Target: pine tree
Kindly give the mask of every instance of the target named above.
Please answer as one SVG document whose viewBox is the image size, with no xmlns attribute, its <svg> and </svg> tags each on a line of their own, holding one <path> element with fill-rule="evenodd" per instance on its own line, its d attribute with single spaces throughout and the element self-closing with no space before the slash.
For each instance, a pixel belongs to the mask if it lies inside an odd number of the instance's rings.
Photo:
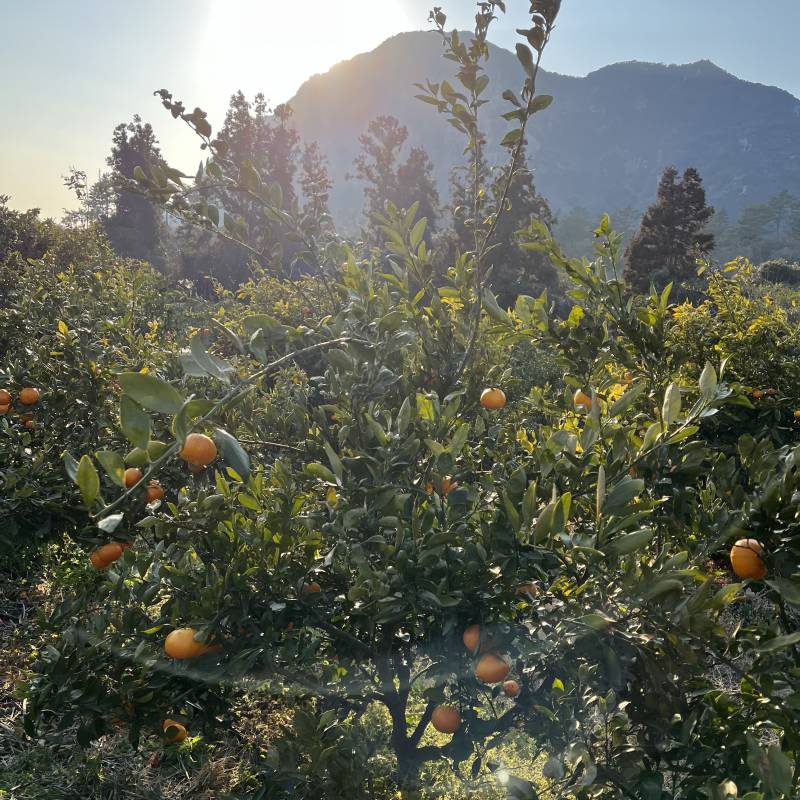
<svg viewBox="0 0 800 800">
<path fill-rule="evenodd" d="M 555 222 L 547 201 L 536 190 L 533 173 L 528 169 L 519 169 L 509 187 L 506 200 L 510 207 L 507 213 L 501 216 L 493 241 L 494 245 L 487 255 L 487 263 L 492 266 L 491 281 L 492 289 L 503 305 L 512 306 L 519 294 L 538 296 L 543 291 L 556 289 L 558 281 L 556 271 L 545 254 L 536 251 L 521 249 L 516 232 L 528 225 L 532 219 L 540 220 L 550 229 Z M 449 258 L 454 256 L 454 249 L 463 252 L 475 250 L 474 232 L 464 222 L 473 216 L 474 167 L 457 167 L 451 174 L 451 198 L 454 236 Z M 505 169 L 490 169 L 482 157 L 478 165 L 478 185 L 488 192 L 490 207 L 498 207 L 504 190 L 507 176 Z M 527 164 L 524 144 L 519 163 Z"/>
<path fill-rule="evenodd" d="M 114 248 L 120 255 L 145 260 L 156 265 L 163 265 L 164 253 L 161 243 L 161 224 L 158 215 L 151 202 L 140 194 L 122 189 L 117 193 L 115 210 L 106 223 L 106 231 Z M 155 135 L 151 125 L 143 122 L 136 114 L 130 123 L 121 123 L 114 129 L 111 153 L 107 159 L 107 164 L 112 170 L 112 177 L 116 183 L 121 179 L 133 179 L 135 168 L 140 167 L 149 175 L 154 166 L 161 166 L 163 162 Z"/>
<path fill-rule="evenodd" d="M 679 180 L 676 168 L 668 167 L 662 175 L 656 201 L 647 211 L 626 252 L 625 277 L 630 287 L 638 291 L 647 291 L 651 283 L 658 286 L 671 282 L 684 284 L 694 278 L 696 258 L 709 255 L 714 247 L 714 235 L 704 231 L 715 210 L 706 205 L 706 197 L 698 171 L 690 167 Z"/>
<path fill-rule="evenodd" d="M 246 161 L 251 162 L 265 183 L 276 184 L 280 187 L 282 209 L 292 209 L 297 203 L 295 180 L 300 159 L 300 137 L 291 123 L 292 109 L 286 104 L 271 110 L 263 94 L 259 93 L 251 101 L 240 90 L 232 95 L 218 139 L 227 146 L 227 158 L 237 166 Z M 297 246 L 286 240 L 278 225 L 266 217 L 260 204 L 237 192 L 220 190 L 214 178 L 206 178 L 198 187 L 210 203 L 218 206 L 222 214 L 242 219 L 247 226 L 249 240 L 262 256 L 263 262 L 282 269 L 291 261 L 291 255 Z M 212 234 L 193 230 L 184 226 L 179 233 L 182 273 L 192 277 L 212 275 L 227 285 L 235 285 L 249 277 L 253 256 L 234 243 L 218 239 Z"/>
<path fill-rule="evenodd" d="M 308 214 L 313 212 L 318 218 L 327 217 L 330 213 L 329 204 L 330 192 L 332 185 L 327 166 L 327 160 L 321 152 L 317 143 L 313 142 L 304 146 L 301 162 L 300 186 L 303 202 L 303 210 Z"/>
<path fill-rule="evenodd" d="M 408 137 L 408 130 L 394 116 L 379 116 L 369 124 L 367 132 L 360 136 L 362 151 L 354 162 L 355 177 L 364 182 L 365 214 L 364 238 L 370 245 L 379 246 L 383 244 L 383 235 L 375 221 L 375 215 L 384 213 L 386 203 L 391 202 L 400 208 L 409 208 L 414 202 L 420 202 L 419 216 L 427 216 L 426 238 L 429 242 L 437 227 L 439 199 L 432 171 L 432 163 L 423 147 L 412 147 L 406 159 L 402 160 L 403 150 Z"/>
<path fill-rule="evenodd" d="M 517 172 L 508 189 L 507 202 L 510 206 L 510 213 L 501 215 L 494 239 L 495 246 L 488 255 L 488 262 L 493 265 L 491 279 L 494 292 L 503 305 L 512 306 L 520 294 L 537 297 L 546 289 L 553 292 L 558 284 L 557 273 L 546 254 L 533 250 L 521 249 L 515 232 L 528 226 L 532 219 L 543 223 L 551 230 L 554 224 L 554 219 L 546 199 L 537 193 L 532 171 L 524 167 Z M 500 170 L 491 186 L 495 204 L 499 205 L 506 182 L 506 170 Z M 524 144 L 520 153 L 520 164 L 527 165 L 526 150 Z"/>
</svg>

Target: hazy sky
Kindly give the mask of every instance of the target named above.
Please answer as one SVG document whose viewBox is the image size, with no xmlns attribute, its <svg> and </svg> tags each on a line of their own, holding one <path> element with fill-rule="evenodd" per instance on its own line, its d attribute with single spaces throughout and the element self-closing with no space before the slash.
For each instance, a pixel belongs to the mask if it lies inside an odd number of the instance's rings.
<svg viewBox="0 0 800 800">
<path fill-rule="evenodd" d="M 147 0 L 0 0 L 0 194 L 11 194 L 14 208 L 42 207 L 44 213 L 59 217 L 64 207 L 75 204 L 59 178 L 73 165 L 95 175 L 103 167 L 114 125 L 138 113 L 154 124 L 166 157 L 176 165 L 194 171 L 199 153 L 193 136 L 168 116 L 151 92 L 165 86 L 189 106 L 199 105 L 209 111 L 212 124 L 222 119 L 229 94 L 240 88 L 249 95 L 261 90 L 274 104 L 288 99 L 309 75 L 327 70 L 333 63 L 373 48 L 390 35 L 405 30 L 427 28 L 427 12 L 434 3 L 442 5 L 454 26 L 469 27 L 475 5 L 470 0 Z M 605 64 L 634 59 L 678 64 L 707 58 L 744 79 L 779 86 L 800 97 L 800 49 L 796 46 L 800 20 L 800 0 L 564 0 L 558 28 L 543 64 L 546 69 L 581 76 Z M 494 27 L 493 42 L 513 47 L 514 29 L 524 24 L 529 0 L 507 0 L 509 14 Z"/>
</svg>

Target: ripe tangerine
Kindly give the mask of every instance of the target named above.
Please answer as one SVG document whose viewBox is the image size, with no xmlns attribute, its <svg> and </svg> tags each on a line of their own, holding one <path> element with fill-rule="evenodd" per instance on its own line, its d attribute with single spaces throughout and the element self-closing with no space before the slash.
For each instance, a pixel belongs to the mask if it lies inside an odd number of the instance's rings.
<svg viewBox="0 0 800 800">
<path fill-rule="evenodd" d="M 463 633 L 462 640 L 466 649 L 473 653 L 476 652 L 480 643 L 481 633 L 481 628 L 479 624 L 472 624 L 465 629 Z"/>
<path fill-rule="evenodd" d="M 123 553 L 123 547 L 118 543 L 114 542 L 103 545 L 94 550 L 90 555 L 90 563 L 97 569 L 103 569 L 121 557 Z"/>
<path fill-rule="evenodd" d="M 483 408 L 490 410 L 497 410 L 501 409 L 506 405 L 507 401 L 506 395 L 502 389 L 492 387 L 483 390 L 480 397 L 480 403 Z"/>
<path fill-rule="evenodd" d="M 34 405 L 40 401 L 41 393 L 38 389 L 31 387 L 26 387 L 20 391 L 18 399 L 21 404 L 27 406 Z"/>
<path fill-rule="evenodd" d="M 451 734 L 455 733 L 461 727 L 461 718 L 457 709 L 450 705 L 439 705 L 434 710 L 431 717 L 431 722 L 434 728 L 440 733 Z"/>
<path fill-rule="evenodd" d="M 521 690 L 519 685 L 517 681 L 512 679 L 513 680 L 506 680 L 503 684 L 503 692 L 509 697 L 513 698 L 518 696 Z"/>
<path fill-rule="evenodd" d="M 0 405 L 4 406 L 8 406 L 12 404 L 13 398 L 11 393 L 4 389 L 0 389 Z"/>
<path fill-rule="evenodd" d="M 487 653 L 480 658 L 477 663 L 474 671 L 477 678 L 485 683 L 499 683 L 505 679 L 509 671 L 509 666 L 505 661 L 495 654 L 491 653 Z"/>
<path fill-rule="evenodd" d="M 170 657 L 178 660 L 191 659 L 202 655 L 207 652 L 208 647 L 195 639 L 196 631 L 192 628 L 189 627 L 185 628 L 178 628 L 169 633 L 164 642 L 164 651 Z"/>
<path fill-rule="evenodd" d="M 586 412 L 591 411 L 592 407 L 592 397 L 579 388 L 573 395 L 573 402 L 576 407 L 582 407 Z"/>
<path fill-rule="evenodd" d="M 735 574 L 741 579 L 763 579 L 767 573 L 767 567 L 761 557 L 763 550 L 761 543 L 754 539 L 739 539 L 733 546 L 730 552 L 731 565 Z"/>
<path fill-rule="evenodd" d="M 145 494 L 146 503 L 149 504 L 164 498 L 165 494 L 164 490 L 157 481 L 151 481 L 147 486 Z"/>
<path fill-rule="evenodd" d="M 218 451 L 216 445 L 211 438 L 204 434 L 196 433 L 191 433 L 187 437 L 183 447 L 180 452 L 180 457 L 192 464 L 204 467 L 213 462 L 217 456 Z"/>
<path fill-rule="evenodd" d="M 143 475 L 142 470 L 136 467 L 130 467 L 125 470 L 124 477 L 124 483 L 126 488 L 130 488 L 136 484 L 141 480 Z"/>
</svg>

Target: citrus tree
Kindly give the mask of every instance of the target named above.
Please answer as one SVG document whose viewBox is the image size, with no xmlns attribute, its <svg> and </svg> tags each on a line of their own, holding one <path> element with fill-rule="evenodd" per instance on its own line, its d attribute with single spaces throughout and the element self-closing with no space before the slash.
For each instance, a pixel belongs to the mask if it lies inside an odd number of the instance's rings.
<svg viewBox="0 0 800 800">
<path fill-rule="evenodd" d="M 513 798 L 788 798 L 797 794 L 797 587 L 795 450 L 749 437 L 731 453 L 706 434 L 720 411 L 740 407 L 738 391 L 721 380 L 721 364 L 705 363 L 699 376 L 675 379 L 668 353 L 673 316 L 668 293 L 631 296 L 618 278 L 620 240 L 605 218 L 596 232 L 597 258 L 592 262 L 566 259 L 540 222 L 518 233 L 522 246 L 546 251 L 570 288 L 571 312 L 555 316 L 546 297 L 520 297 L 514 309 L 502 310 L 487 287 L 489 256 L 506 197 L 490 206 L 479 183 L 472 191 L 473 249 L 458 256 L 444 278 L 436 274 L 417 210 L 387 207 L 381 219 L 386 248 L 365 254 L 307 218 L 281 208 L 273 187 L 248 164 L 231 165 L 199 108 L 190 113 L 163 92 L 164 104 L 194 127 L 212 154 L 202 171 L 243 193 L 300 240 L 299 252 L 330 303 L 324 317 L 298 325 L 261 312 L 207 323 L 192 338 L 183 379 L 157 368 L 120 373 L 119 425 L 132 450 L 107 448 L 64 459 L 96 528 L 97 549 L 86 557 L 87 590 L 64 601 L 51 617 L 62 636 L 43 652 L 29 695 L 28 731 L 73 728 L 83 743 L 106 732 L 111 718 L 127 720 L 133 742 L 146 730 L 175 743 L 221 724 L 232 696 L 253 684 L 296 697 L 295 735 L 285 737 L 265 766 L 264 796 L 374 796 L 375 762 L 354 724 L 381 708 L 394 767 L 387 784 L 413 796 L 428 762 L 446 762 L 473 788 L 492 771 Z M 438 7 L 432 15 L 461 84 L 426 84 L 421 95 L 465 135 L 473 163 L 479 162 L 487 32 L 502 2 L 481 2 L 472 40 L 445 31 L 446 18 Z M 557 19 L 558 1 L 535 0 L 517 52 L 526 77 L 520 93 L 509 92 L 506 181 L 513 179 L 529 120 L 552 100 L 536 93 L 537 65 Z M 163 169 L 138 179 L 150 196 L 223 236 L 246 240 L 246 230 L 197 198 L 178 171 Z M 564 384 L 521 393 L 507 354 L 522 343 L 561 366 Z M 497 759 L 497 749 L 512 731 L 528 740 L 543 775 L 536 783 L 510 774 Z"/>
</svg>

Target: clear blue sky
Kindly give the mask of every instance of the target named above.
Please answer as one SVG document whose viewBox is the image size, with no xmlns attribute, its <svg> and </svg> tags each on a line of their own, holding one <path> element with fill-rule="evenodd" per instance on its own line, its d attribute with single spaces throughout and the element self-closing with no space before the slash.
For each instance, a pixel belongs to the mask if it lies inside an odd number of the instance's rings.
<svg viewBox="0 0 800 800">
<path fill-rule="evenodd" d="M 453 26 L 469 27 L 475 3 L 469 0 L 227 0 L 0 0 L 0 194 L 10 194 L 15 208 L 37 206 L 56 218 L 72 200 L 59 179 L 71 165 L 95 174 L 103 167 L 114 125 L 138 113 L 153 123 L 168 159 L 193 170 L 198 154 L 192 136 L 169 118 L 152 95 L 154 89 L 167 87 L 187 103 L 208 109 L 213 123 L 222 118 L 228 96 L 239 87 L 249 94 L 261 90 L 275 103 L 289 99 L 304 79 L 342 59 L 374 47 L 394 32 L 426 28 L 427 11 L 434 3 L 443 6 Z M 635 59 L 679 64 L 707 58 L 744 79 L 778 86 L 800 96 L 800 0 L 563 0 L 562 15 L 543 66 L 565 74 L 582 75 L 606 64 Z M 514 29 L 524 24 L 529 0 L 508 0 L 508 15 L 494 28 L 493 41 L 503 46 L 514 46 Z"/>
</svg>

